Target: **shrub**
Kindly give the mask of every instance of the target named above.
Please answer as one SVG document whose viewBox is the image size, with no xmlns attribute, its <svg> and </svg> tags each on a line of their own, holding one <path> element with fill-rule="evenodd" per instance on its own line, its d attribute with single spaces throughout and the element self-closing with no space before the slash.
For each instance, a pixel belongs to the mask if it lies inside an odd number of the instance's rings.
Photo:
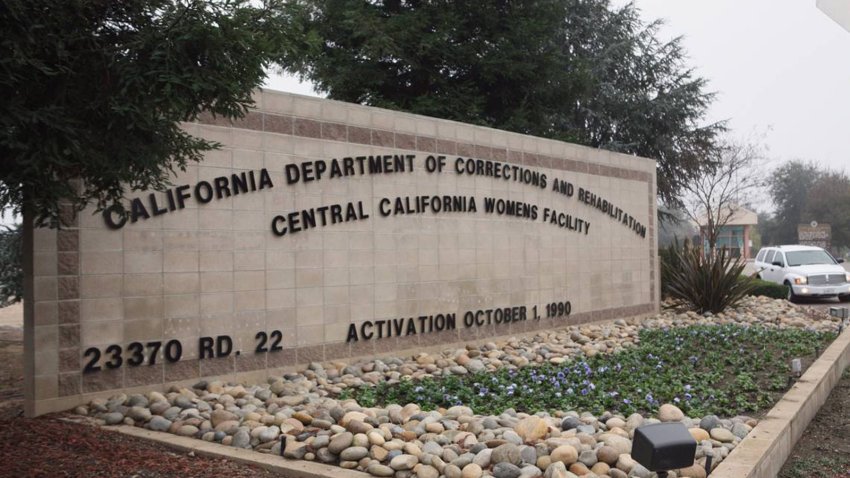
<svg viewBox="0 0 850 478">
<path fill-rule="evenodd" d="M 749 280 L 752 284 L 752 289 L 749 293 L 749 295 L 756 296 L 763 296 L 778 299 L 782 299 L 786 298 L 786 287 L 783 285 L 759 279 L 745 277 L 740 280 Z"/>
<path fill-rule="evenodd" d="M 663 264 L 664 273 L 668 276 L 667 291 L 670 297 L 684 302 L 700 313 L 707 312 L 718 313 L 735 304 L 752 290 L 753 284 L 749 278 L 740 279 L 745 266 L 745 262 L 735 258 L 725 249 L 716 250 L 713 254 L 705 254 L 698 248 L 686 244 L 682 249 L 672 249 L 676 261 Z"/>
<path fill-rule="evenodd" d="M 22 247 L 23 243 L 21 226 L 4 226 L 0 231 L 0 308 L 19 301 L 23 298 L 23 280 L 22 257 Z"/>
</svg>

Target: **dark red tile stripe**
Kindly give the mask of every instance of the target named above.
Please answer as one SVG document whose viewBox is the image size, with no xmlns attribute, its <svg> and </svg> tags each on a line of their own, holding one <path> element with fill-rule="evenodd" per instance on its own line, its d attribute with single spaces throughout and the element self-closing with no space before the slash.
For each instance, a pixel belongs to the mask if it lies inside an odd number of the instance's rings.
<svg viewBox="0 0 850 478">
<path fill-rule="evenodd" d="M 651 183 L 653 177 L 650 173 L 623 168 L 584 162 L 570 159 L 489 146 L 377 129 L 373 129 L 331 122 L 325 122 L 285 115 L 272 114 L 252 111 L 239 121 L 233 122 L 207 114 L 201 115 L 198 119 L 198 123 L 298 136 L 386 147 L 472 157 L 525 165 L 531 167 L 543 167 L 561 170 Z"/>
</svg>

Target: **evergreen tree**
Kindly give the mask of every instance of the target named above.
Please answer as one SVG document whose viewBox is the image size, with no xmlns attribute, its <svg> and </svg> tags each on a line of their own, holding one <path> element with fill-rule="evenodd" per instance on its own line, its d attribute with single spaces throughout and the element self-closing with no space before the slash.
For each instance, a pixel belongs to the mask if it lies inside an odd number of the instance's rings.
<svg viewBox="0 0 850 478">
<path fill-rule="evenodd" d="M 803 214 L 809 192 L 814 184 L 822 177 L 823 173 L 816 164 L 799 161 L 791 161 L 784 164 L 773 172 L 768 181 L 770 193 L 776 209 L 774 213 L 775 225 L 771 239 L 773 244 L 797 244 L 797 226 L 804 222 Z"/>
<path fill-rule="evenodd" d="M 23 239 L 21 225 L 14 226 L 0 226 L 0 307 L 4 307 L 10 304 L 21 301 L 23 297 L 23 271 L 22 267 Z"/>
<path fill-rule="evenodd" d="M 831 241 L 834 248 L 845 248 L 850 247 L 850 178 L 844 172 L 826 171 L 812 185 L 807 194 L 802 219 L 803 223 L 814 221 L 831 225 Z"/>
<path fill-rule="evenodd" d="M 301 0 L 307 11 L 301 18 L 302 31 L 321 41 L 320 47 L 296 50 L 297 63 L 289 69 L 314 82 L 318 90 L 327 93 L 330 98 L 411 112 L 584 144 L 658 159 L 658 194 L 668 204 L 681 204 L 678 197 L 683 185 L 711 166 L 710 153 L 724 124 L 705 124 L 704 117 L 714 95 L 706 91 L 706 82 L 686 66 L 680 38 L 665 42 L 658 39 L 659 22 L 645 24 L 632 4 L 617 9 L 607 0 L 483 0 L 479 2 L 458 2 L 446 0 Z"/>
<path fill-rule="evenodd" d="M 233 119 L 241 117 L 252 103 L 252 91 L 259 87 L 272 60 L 287 57 L 287 46 L 296 42 L 296 32 L 288 27 L 294 4 L 286 8 L 277 0 L 121 0 L 4 0 L 0 18 L 0 208 L 31 212 L 39 224 L 56 224 L 60 202 L 66 201 L 80 207 L 91 200 L 102 207 L 123 197 L 125 187 L 144 189 L 164 187 L 171 172 L 201 158 L 204 151 L 217 147 L 215 143 L 191 136 L 178 123 L 195 120 L 203 111 Z M 79 178 L 80 189 L 68 179 Z M 297 42 L 309 37 L 298 34 Z"/>
</svg>

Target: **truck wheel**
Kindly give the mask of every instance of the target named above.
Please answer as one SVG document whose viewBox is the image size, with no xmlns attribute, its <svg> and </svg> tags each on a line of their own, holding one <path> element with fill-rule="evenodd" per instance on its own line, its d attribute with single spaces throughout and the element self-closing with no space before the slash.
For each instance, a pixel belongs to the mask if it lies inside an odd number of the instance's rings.
<svg viewBox="0 0 850 478">
<path fill-rule="evenodd" d="M 797 301 L 797 297 L 790 282 L 785 281 L 786 291 L 786 298 L 788 301 L 793 303 Z"/>
<path fill-rule="evenodd" d="M 843 303 L 850 302 L 850 294 L 845 294 L 843 295 L 839 295 L 838 297 L 839 301 Z"/>
</svg>

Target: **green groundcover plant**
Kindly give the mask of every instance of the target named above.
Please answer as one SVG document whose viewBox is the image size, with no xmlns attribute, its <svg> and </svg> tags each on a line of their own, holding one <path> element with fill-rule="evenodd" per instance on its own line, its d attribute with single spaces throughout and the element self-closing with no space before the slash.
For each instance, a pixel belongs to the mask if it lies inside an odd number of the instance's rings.
<svg viewBox="0 0 850 478">
<path fill-rule="evenodd" d="M 579 410 L 599 414 L 606 410 L 626 414 L 637 412 L 655 412 L 662 403 L 674 403 L 691 416 L 710 414 L 728 416 L 759 411 L 769 407 L 786 391 L 791 358 L 812 358 L 818 349 L 823 350 L 836 334 L 795 329 L 774 329 L 733 325 L 697 326 L 674 329 L 648 329 L 640 332 L 640 345 L 617 353 L 574 359 L 558 365 L 552 364 L 517 369 L 509 368 L 460 376 L 411 380 L 346 390 L 341 398 L 354 397 L 363 406 L 416 403 L 427 409 L 460 405 L 469 406 L 478 414 L 498 414 L 509 408 L 530 413 L 547 410 Z"/>
</svg>

